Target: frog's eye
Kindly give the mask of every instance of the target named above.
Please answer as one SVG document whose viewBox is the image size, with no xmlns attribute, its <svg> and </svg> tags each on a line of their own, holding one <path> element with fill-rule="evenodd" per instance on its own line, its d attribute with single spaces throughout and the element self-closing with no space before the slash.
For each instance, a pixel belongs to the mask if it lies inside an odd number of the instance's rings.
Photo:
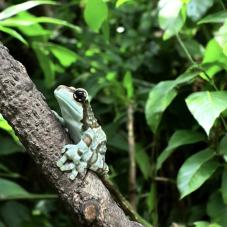
<svg viewBox="0 0 227 227">
<path fill-rule="evenodd" d="M 85 102 L 83 101 L 87 100 L 88 96 L 88 94 L 86 90 L 82 88 L 77 88 L 73 94 L 74 99 L 79 102 Z"/>
</svg>

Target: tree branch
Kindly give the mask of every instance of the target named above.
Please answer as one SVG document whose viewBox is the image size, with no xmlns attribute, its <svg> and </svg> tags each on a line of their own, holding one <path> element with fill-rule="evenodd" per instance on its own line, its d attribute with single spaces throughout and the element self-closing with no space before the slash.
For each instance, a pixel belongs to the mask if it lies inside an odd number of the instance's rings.
<svg viewBox="0 0 227 227">
<path fill-rule="evenodd" d="M 41 171 L 46 177 L 52 186 L 55 188 L 63 202 L 68 209 L 79 226 L 89 226 L 120 227 L 131 226 L 136 227 L 143 226 L 138 223 L 130 220 L 112 198 L 109 192 L 105 187 L 100 179 L 92 172 L 88 172 L 84 179 L 76 179 L 73 183 L 68 179 L 66 173 L 62 173 L 56 166 L 56 162 L 60 157 L 61 148 L 70 141 L 65 131 L 55 118 L 45 101 L 41 93 L 37 90 L 35 86 L 28 76 L 24 66 L 19 62 L 15 60 L 9 54 L 7 49 L 0 43 L 0 111 L 14 129 L 17 135 Z"/>
</svg>

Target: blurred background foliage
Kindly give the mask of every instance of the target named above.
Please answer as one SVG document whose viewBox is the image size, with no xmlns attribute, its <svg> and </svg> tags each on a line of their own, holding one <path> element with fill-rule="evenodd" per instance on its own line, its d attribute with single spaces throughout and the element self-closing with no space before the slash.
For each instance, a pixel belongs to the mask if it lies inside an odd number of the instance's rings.
<svg viewBox="0 0 227 227">
<path fill-rule="evenodd" d="M 57 104 L 53 96 L 53 91 L 57 85 L 63 84 L 87 89 L 92 99 L 92 107 L 108 138 L 108 152 L 106 158 L 111 170 L 110 177 L 136 208 L 139 214 L 153 226 L 165 226 L 227 227 L 227 221 L 227 117 L 227 94 L 225 90 L 227 85 L 227 18 L 226 3 L 221 0 L 155 0 L 151 1 L 119 0 L 113 1 L 95 0 L 41 1 L 0 0 L 0 41 L 9 48 L 11 54 L 24 65 L 35 84 L 44 95 L 51 108 L 59 112 Z M 73 226 L 57 198 L 22 146 L 8 123 L 0 116 L 0 227 L 57 226 Z M 136 170 L 136 178 L 132 175 Z"/>
</svg>

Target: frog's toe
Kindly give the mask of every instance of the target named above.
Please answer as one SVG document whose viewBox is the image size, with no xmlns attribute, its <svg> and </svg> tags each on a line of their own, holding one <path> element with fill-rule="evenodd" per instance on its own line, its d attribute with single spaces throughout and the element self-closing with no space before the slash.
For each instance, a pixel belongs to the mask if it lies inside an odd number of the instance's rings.
<svg viewBox="0 0 227 227">
<path fill-rule="evenodd" d="M 87 167 L 87 162 L 80 161 L 79 165 L 77 167 L 78 172 L 83 173 L 84 173 Z"/>
<path fill-rule="evenodd" d="M 67 163 L 69 164 L 66 164 L 60 167 L 61 171 L 66 171 L 71 170 L 76 166 L 72 163 Z"/>
<path fill-rule="evenodd" d="M 56 163 L 59 168 L 63 166 L 67 159 L 67 157 L 65 155 L 61 157 L 57 162 L 58 163 Z"/>
<path fill-rule="evenodd" d="M 71 180 L 75 180 L 76 176 L 77 178 L 78 172 L 75 168 L 71 171 L 73 172 L 69 175 L 69 179 Z"/>
</svg>

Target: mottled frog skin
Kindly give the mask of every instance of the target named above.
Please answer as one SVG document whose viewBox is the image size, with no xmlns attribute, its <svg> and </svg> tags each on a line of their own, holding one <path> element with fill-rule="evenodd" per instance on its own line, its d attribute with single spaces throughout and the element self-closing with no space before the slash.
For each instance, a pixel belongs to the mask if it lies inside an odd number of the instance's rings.
<svg viewBox="0 0 227 227">
<path fill-rule="evenodd" d="M 74 144 L 68 144 L 63 147 L 62 152 L 62 157 L 57 161 L 57 165 L 61 171 L 65 171 L 70 172 L 69 177 L 72 181 L 77 177 L 78 173 L 84 174 L 88 168 L 100 174 L 107 174 L 109 169 L 105 162 L 106 144 L 106 135 L 97 121 L 94 115 L 88 99 L 88 94 L 86 90 L 81 88 L 68 87 L 63 85 L 60 85 L 55 89 L 54 94 L 57 100 L 61 110 L 62 118 L 55 113 L 56 116 L 62 124 L 67 130 Z"/>
</svg>

